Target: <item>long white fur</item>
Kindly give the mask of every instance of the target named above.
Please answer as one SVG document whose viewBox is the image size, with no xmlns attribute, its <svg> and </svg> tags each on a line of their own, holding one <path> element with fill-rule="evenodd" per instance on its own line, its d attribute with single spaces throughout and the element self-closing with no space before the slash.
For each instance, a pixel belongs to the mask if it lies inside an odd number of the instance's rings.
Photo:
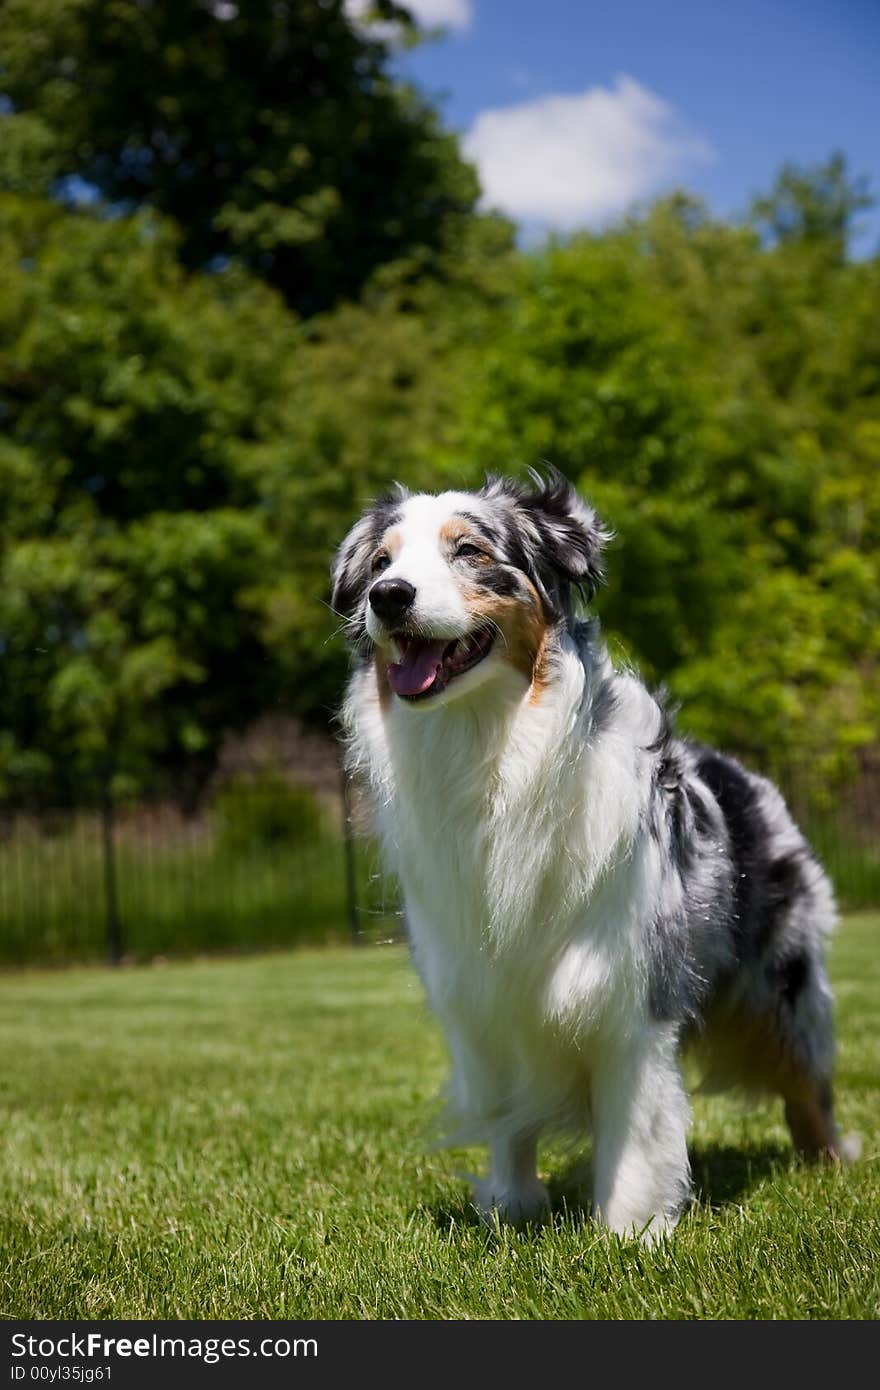
<svg viewBox="0 0 880 1390">
<path fill-rule="evenodd" d="M 673 1225 L 689 1193 L 688 1106 L 679 1069 L 679 1045 L 696 1030 L 713 1080 L 780 1093 L 795 1145 L 810 1157 L 854 1155 L 834 1125 L 832 1001 L 823 948 L 836 916 L 830 885 L 773 785 L 713 751 L 675 738 L 660 705 L 633 674 L 613 672 L 594 625 L 576 621 L 570 586 L 599 582 L 604 531 L 591 508 L 558 475 L 545 486 L 536 475 L 534 492 L 493 479 L 480 493 L 384 498 L 349 533 L 334 566 L 334 593 L 355 644 L 376 654 L 352 675 L 344 708 L 350 765 L 370 782 L 387 859 L 400 878 L 415 962 L 446 1035 L 452 1062 L 450 1099 L 459 1137 L 488 1142 L 491 1170 L 474 1192 L 481 1210 L 515 1220 L 538 1216 L 548 1199 L 536 1171 L 537 1139 L 550 1130 L 593 1134 L 593 1207 L 597 1219 L 613 1230 L 652 1237 Z M 417 701 L 393 695 L 385 670 L 405 659 L 409 641 L 465 638 L 484 625 L 494 594 L 531 622 L 546 622 L 544 656 L 505 652 L 502 624 L 487 656 Z M 466 518 L 495 549 L 483 557 L 490 567 L 468 573 L 449 546 Z M 388 614 L 375 583 L 378 572 L 407 603 L 401 645 L 369 600 Z"/>
<path fill-rule="evenodd" d="M 608 676 L 607 658 L 600 649 L 588 668 L 572 637 L 565 636 L 551 687 L 532 703 L 529 682 L 513 667 L 492 656 L 429 708 L 381 698 L 374 665 L 353 675 L 344 709 L 353 762 L 371 781 L 386 854 L 402 883 L 415 961 L 448 1040 L 453 1066 L 451 1098 L 461 1134 L 489 1141 L 492 1172 L 476 1193 L 481 1208 L 515 1220 L 536 1216 L 547 1199 L 535 1171 L 535 1137 L 547 1129 L 594 1131 L 594 1206 L 598 1219 L 615 1231 L 657 1231 L 673 1223 L 688 1187 L 688 1108 L 676 1062 L 677 1028 L 651 1017 L 641 937 L 662 889 L 658 849 L 644 829 L 645 751 L 660 732 L 661 714 L 650 694 L 632 677 L 618 677 L 613 725 L 593 739 L 586 681 Z M 417 583 L 422 622 L 454 623 L 460 596 L 438 549 L 439 525 L 462 501 L 453 494 L 407 501 L 399 528 L 405 539 L 393 570 Z"/>
</svg>

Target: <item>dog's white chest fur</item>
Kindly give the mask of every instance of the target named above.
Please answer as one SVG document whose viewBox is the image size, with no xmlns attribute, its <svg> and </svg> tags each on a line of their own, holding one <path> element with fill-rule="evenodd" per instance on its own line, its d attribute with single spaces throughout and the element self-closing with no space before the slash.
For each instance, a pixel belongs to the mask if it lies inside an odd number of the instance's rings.
<svg viewBox="0 0 880 1390">
<path fill-rule="evenodd" d="M 415 960 L 449 1040 L 454 1062 L 453 1100 L 460 1119 L 485 1114 L 484 1075 L 496 1110 L 540 1112 L 545 1123 L 583 1124 L 587 1114 L 592 1053 L 607 1046 L 640 1012 L 642 980 L 637 945 L 640 905 L 650 887 L 650 854 L 631 854 L 640 814 L 632 739 L 591 741 L 589 726 L 581 727 L 586 672 L 574 648 L 564 653 L 553 687 L 537 702 L 515 687 L 516 672 L 482 701 L 431 713 L 380 704 L 372 673 L 364 673 L 354 700 L 367 763 L 377 774 L 382 835 L 402 883 Z M 657 708 L 646 703 L 643 713 L 651 736 Z M 633 682 L 629 695 L 638 701 L 640 688 Z"/>
</svg>

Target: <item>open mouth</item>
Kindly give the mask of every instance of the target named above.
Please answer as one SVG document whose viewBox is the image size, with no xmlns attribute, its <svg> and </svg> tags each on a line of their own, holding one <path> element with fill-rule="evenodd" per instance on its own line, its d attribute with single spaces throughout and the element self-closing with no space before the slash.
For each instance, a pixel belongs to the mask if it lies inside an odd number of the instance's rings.
<svg viewBox="0 0 880 1390">
<path fill-rule="evenodd" d="M 426 699 L 445 689 L 452 680 L 475 666 L 487 656 L 493 644 L 493 633 L 487 626 L 458 639 L 427 639 L 400 632 L 392 634 L 400 652 L 400 660 L 388 666 L 388 678 L 391 688 L 398 696 L 410 700 Z"/>
</svg>

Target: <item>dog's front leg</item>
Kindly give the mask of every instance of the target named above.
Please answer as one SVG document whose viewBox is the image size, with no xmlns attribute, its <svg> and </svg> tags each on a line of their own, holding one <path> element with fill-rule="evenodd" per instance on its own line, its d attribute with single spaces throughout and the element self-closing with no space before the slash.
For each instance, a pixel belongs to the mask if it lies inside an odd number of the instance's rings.
<svg viewBox="0 0 880 1390">
<path fill-rule="evenodd" d="M 592 1089 L 594 1212 L 598 1222 L 621 1234 L 642 1234 L 648 1241 L 674 1226 L 691 1192 L 690 1170 L 686 1144 L 689 1108 L 676 1058 L 676 1040 L 672 1030 L 655 1030 L 639 1039 L 610 1047 L 594 1069 Z"/>
<path fill-rule="evenodd" d="M 488 1141 L 490 1153 L 489 1176 L 473 1183 L 473 1204 L 490 1225 L 499 1220 L 517 1225 L 539 1220 L 549 1209 L 548 1192 L 537 1176 L 537 1146 L 540 1124 L 530 1124 L 526 1107 L 517 1102 L 516 1055 L 508 1045 L 487 1045 L 485 1018 L 476 1009 L 456 1007 L 467 997 L 465 982 L 458 979 L 456 989 L 439 990 L 428 974 L 428 992 L 442 1021 L 452 1061 L 449 1095 L 451 1112 L 464 1132 Z"/>
<path fill-rule="evenodd" d="M 537 1176 L 537 1151 L 538 1129 L 524 1127 L 515 1123 L 506 1104 L 499 1105 L 499 1097 L 509 1095 L 510 1079 L 508 1059 L 479 1047 L 467 1031 L 458 1024 L 454 1027 L 447 1019 L 447 1036 L 453 1059 L 451 1094 L 453 1110 L 463 1117 L 468 1128 L 482 1133 L 489 1142 L 490 1167 L 489 1176 L 474 1183 L 473 1203 L 490 1224 L 497 1219 L 514 1224 L 522 1224 L 540 1219 L 550 1206 L 547 1191 Z"/>
<path fill-rule="evenodd" d="M 549 1210 L 549 1199 L 546 1187 L 538 1178 L 536 1169 L 537 1151 L 537 1136 L 533 1133 L 513 1134 L 499 1127 L 490 1130 L 490 1175 L 475 1185 L 474 1197 L 476 1206 L 487 1221 L 493 1221 L 496 1215 L 501 1221 L 517 1224 L 540 1220 Z"/>
</svg>

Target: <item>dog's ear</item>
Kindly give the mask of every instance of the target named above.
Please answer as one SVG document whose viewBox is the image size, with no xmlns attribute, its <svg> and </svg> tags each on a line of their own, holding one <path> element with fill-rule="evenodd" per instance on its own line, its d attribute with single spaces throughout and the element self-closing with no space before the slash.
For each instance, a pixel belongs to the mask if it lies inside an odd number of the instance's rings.
<svg viewBox="0 0 880 1390">
<path fill-rule="evenodd" d="M 602 560 L 603 548 L 612 537 L 593 510 L 579 495 L 571 483 L 556 469 L 548 468 L 545 476 L 530 468 L 531 488 L 504 479 L 489 478 L 483 491 L 486 496 L 503 498 L 513 506 L 513 517 L 521 565 L 532 579 L 550 615 L 571 617 L 572 609 L 571 588 L 577 588 L 588 602 L 604 579 Z"/>
<path fill-rule="evenodd" d="M 348 619 L 353 616 L 367 587 L 370 571 L 370 562 L 376 543 L 375 525 L 372 511 L 360 519 L 351 529 L 338 549 L 331 568 L 332 591 L 331 608 L 337 616 Z"/>
<path fill-rule="evenodd" d="M 603 525 L 593 508 L 581 498 L 571 483 L 558 470 L 552 469 L 545 478 L 535 470 L 529 470 L 535 489 L 523 497 L 521 504 L 538 529 L 541 539 L 541 560 L 551 566 L 564 582 L 581 588 L 589 601 L 604 581 L 603 551 L 611 536 L 610 531 Z"/>
</svg>

